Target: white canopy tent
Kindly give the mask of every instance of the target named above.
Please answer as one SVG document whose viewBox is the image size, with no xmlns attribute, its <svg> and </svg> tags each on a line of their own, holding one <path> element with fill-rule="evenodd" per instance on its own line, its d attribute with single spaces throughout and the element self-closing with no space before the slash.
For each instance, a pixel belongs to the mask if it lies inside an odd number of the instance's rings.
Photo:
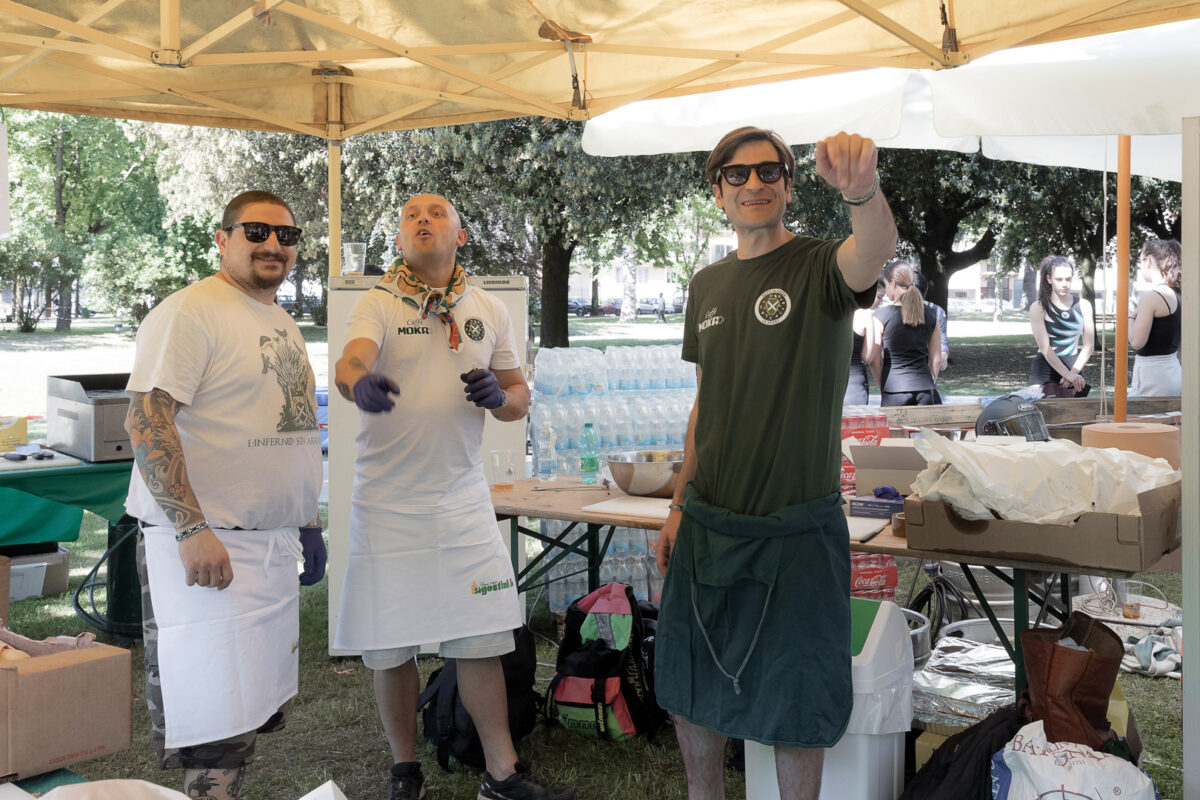
<svg viewBox="0 0 1200 800">
<path fill-rule="evenodd" d="M 340 273 L 340 141 L 357 133 L 464 123 L 527 115 L 585 120 L 636 100 L 687 95 L 767 82 L 872 68 L 935 69 L 958 67 L 1015 45 L 1059 41 L 1200 17 L 1200 4 L 1194 0 L 729 0 L 721 2 L 616 0 L 586 4 L 567 0 L 462 0 L 424 5 L 394 0 L 133 0 L 0 0 L 0 106 L 220 127 L 292 131 L 329 141 L 330 274 Z M 1200 520 L 1200 431 L 1185 426 L 1186 607 L 1200 610 L 1196 533 Z M 1189 121 L 1184 136 L 1185 261 L 1200 264 L 1200 125 Z M 1200 716 L 1187 717 L 1187 785 L 1194 795 L 1200 786 Z M 1200 419 L 1197 347 L 1186 352 L 1184 411 L 1190 421 Z M 1200 709 L 1200 675 L 1189 674 L 1184 706 Z M 1187 639 L 1187 661 L 1200 657 L 1200 639 L 1193 619 Z M 1187 307 L 1200 309 L 1200 281 L 1184 282 Z M 1200 341 L 1200 320 L 1185 314 L 1186 341 Z M 1141 95 L 1152 98 L 1155 86 L 1142 86 Z M 1143 133 L 1126 127 L 1110 133 Z"/>
</svg>

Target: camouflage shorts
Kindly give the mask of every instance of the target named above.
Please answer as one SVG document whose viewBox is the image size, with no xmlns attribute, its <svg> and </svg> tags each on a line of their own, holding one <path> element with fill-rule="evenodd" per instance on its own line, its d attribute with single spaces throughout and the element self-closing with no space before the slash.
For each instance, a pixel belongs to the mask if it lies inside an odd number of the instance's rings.
<svg viewBox="0 0 1200 800">
<path fill-rule="evenodd" d="M 257 734 L 274 732 L 283 729 L 291 700 L 287 702 L 259 728 L 227 739 L 181 748 L 165 748 L 165 718 L 162 708 L 162 697 L 157 648 L 158 629 L 154 616 L 148 578 L 143 533 L 139 526 L 136 561 L 141 590 L 141 598 L 146 688 L 146 697 L 151 723 L 151 740 L 157 755 L 160 769 L 233 769 L 249 763 L 253 758 Z"/>
</svg>

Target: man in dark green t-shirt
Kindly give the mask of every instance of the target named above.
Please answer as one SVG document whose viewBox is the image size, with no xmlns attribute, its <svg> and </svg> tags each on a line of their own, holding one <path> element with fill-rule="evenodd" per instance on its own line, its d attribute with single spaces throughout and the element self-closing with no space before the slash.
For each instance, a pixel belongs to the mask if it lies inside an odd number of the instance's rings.
<svg viewBox="0 0 1200 800">
<path fill-rule="evenodd" d="M 853 309 L 870 306 L 881 267 L 895 253 L 896 231 L 891 212 L 878 186 L 876 147 L 871 140 L 841 133 L 817 144 L 816 172 L 842 195 L 850 211 L 852 235 L 844 240 L 823 241 L 792 235 L 781 221 L 791 194 L 795 163 L 790 147 L 774 132 L 748 127 L 727 134 L 710 155 L 705 170 L 716 200 L 738 235 L 738 250 L 697 273 L 690 285 L 682 357 L 697 364 L 697 400 L 690 416 L 679 488 L 658 543 L 658 565 L 666 577 L 656 645 L 656 689 L 660 703 L 673 714 L 687 772 L 690 800 L 721 800 L 724 742 L 731 736 L 774 745 L 781 798 L 818 798 L 824 751 L 842 737 L 851 709 L 848 537 L 839 494 L 840 416 L 849 363 Z"/>
</svg>

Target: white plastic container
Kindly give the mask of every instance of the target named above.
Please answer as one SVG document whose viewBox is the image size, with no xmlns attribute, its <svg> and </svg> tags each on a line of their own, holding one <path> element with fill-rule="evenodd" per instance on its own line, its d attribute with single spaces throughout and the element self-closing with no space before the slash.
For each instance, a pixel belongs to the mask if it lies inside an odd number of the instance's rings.
<svg viewBox="0 0 1200 800">
<path fill-rule="evenodd" d="M 854 705 L 845 735 L 836 746 L 825 752 L 820 800 L 894 800 L 903 790 L 904 738 L 911 726 L 913 650 L 908 626 L 900 608 L 894 603 L 852 598 L 852 616 L 875 615 L 861 649 L 852 658 Z M 746 800 L 780 800 L 773 748 L 746 740 Z"/>
</svg>

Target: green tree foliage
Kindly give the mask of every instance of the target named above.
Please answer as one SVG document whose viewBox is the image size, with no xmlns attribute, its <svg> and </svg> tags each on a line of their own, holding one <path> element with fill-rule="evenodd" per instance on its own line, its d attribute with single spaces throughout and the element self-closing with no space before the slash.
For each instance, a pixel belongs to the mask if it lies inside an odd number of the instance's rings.
<svg viewBox="0 0 1200 800">
<path fill-rule="evenodd" d="M 0 251 L 5 276 L 13 282 L 21 315 L 28 321 L 54 302 L 58 306 L 57 331 L 67 331 L 76 305 L 74 290 L 92 253 L 128 237 L 161 236 L 163 208 L 153 162 L 143 142 L 136 139 L 131 126 L 111 119 L 15 111 L 9 118 L 14 236 Z"/>
<path fill-rule="evenodd" d="M 465 255 L 477 271 L 509 273 L 538 264 L 542 312 L 540 325 L 541 346 L 568 345 L 566 301 L 573 255 L 581 244 L 610 235 L 630 240 L 650 216 L 673 207 L 695 191 L 702 181 L 699 159 L 692 154 L 629 158 L 596 158 L 586 155 L 580 146 L 581 124 L 556 120 L 525 118 L 473 125 L 386 134 L 380 150 L 382 161 L 371 166 L 386 166 L 383 190 L 391 193 L 387 204 L 396 209 L 409 195 L 423 190 L 449 196 L 463 215 L 470 239 Z"/>
</svg>

